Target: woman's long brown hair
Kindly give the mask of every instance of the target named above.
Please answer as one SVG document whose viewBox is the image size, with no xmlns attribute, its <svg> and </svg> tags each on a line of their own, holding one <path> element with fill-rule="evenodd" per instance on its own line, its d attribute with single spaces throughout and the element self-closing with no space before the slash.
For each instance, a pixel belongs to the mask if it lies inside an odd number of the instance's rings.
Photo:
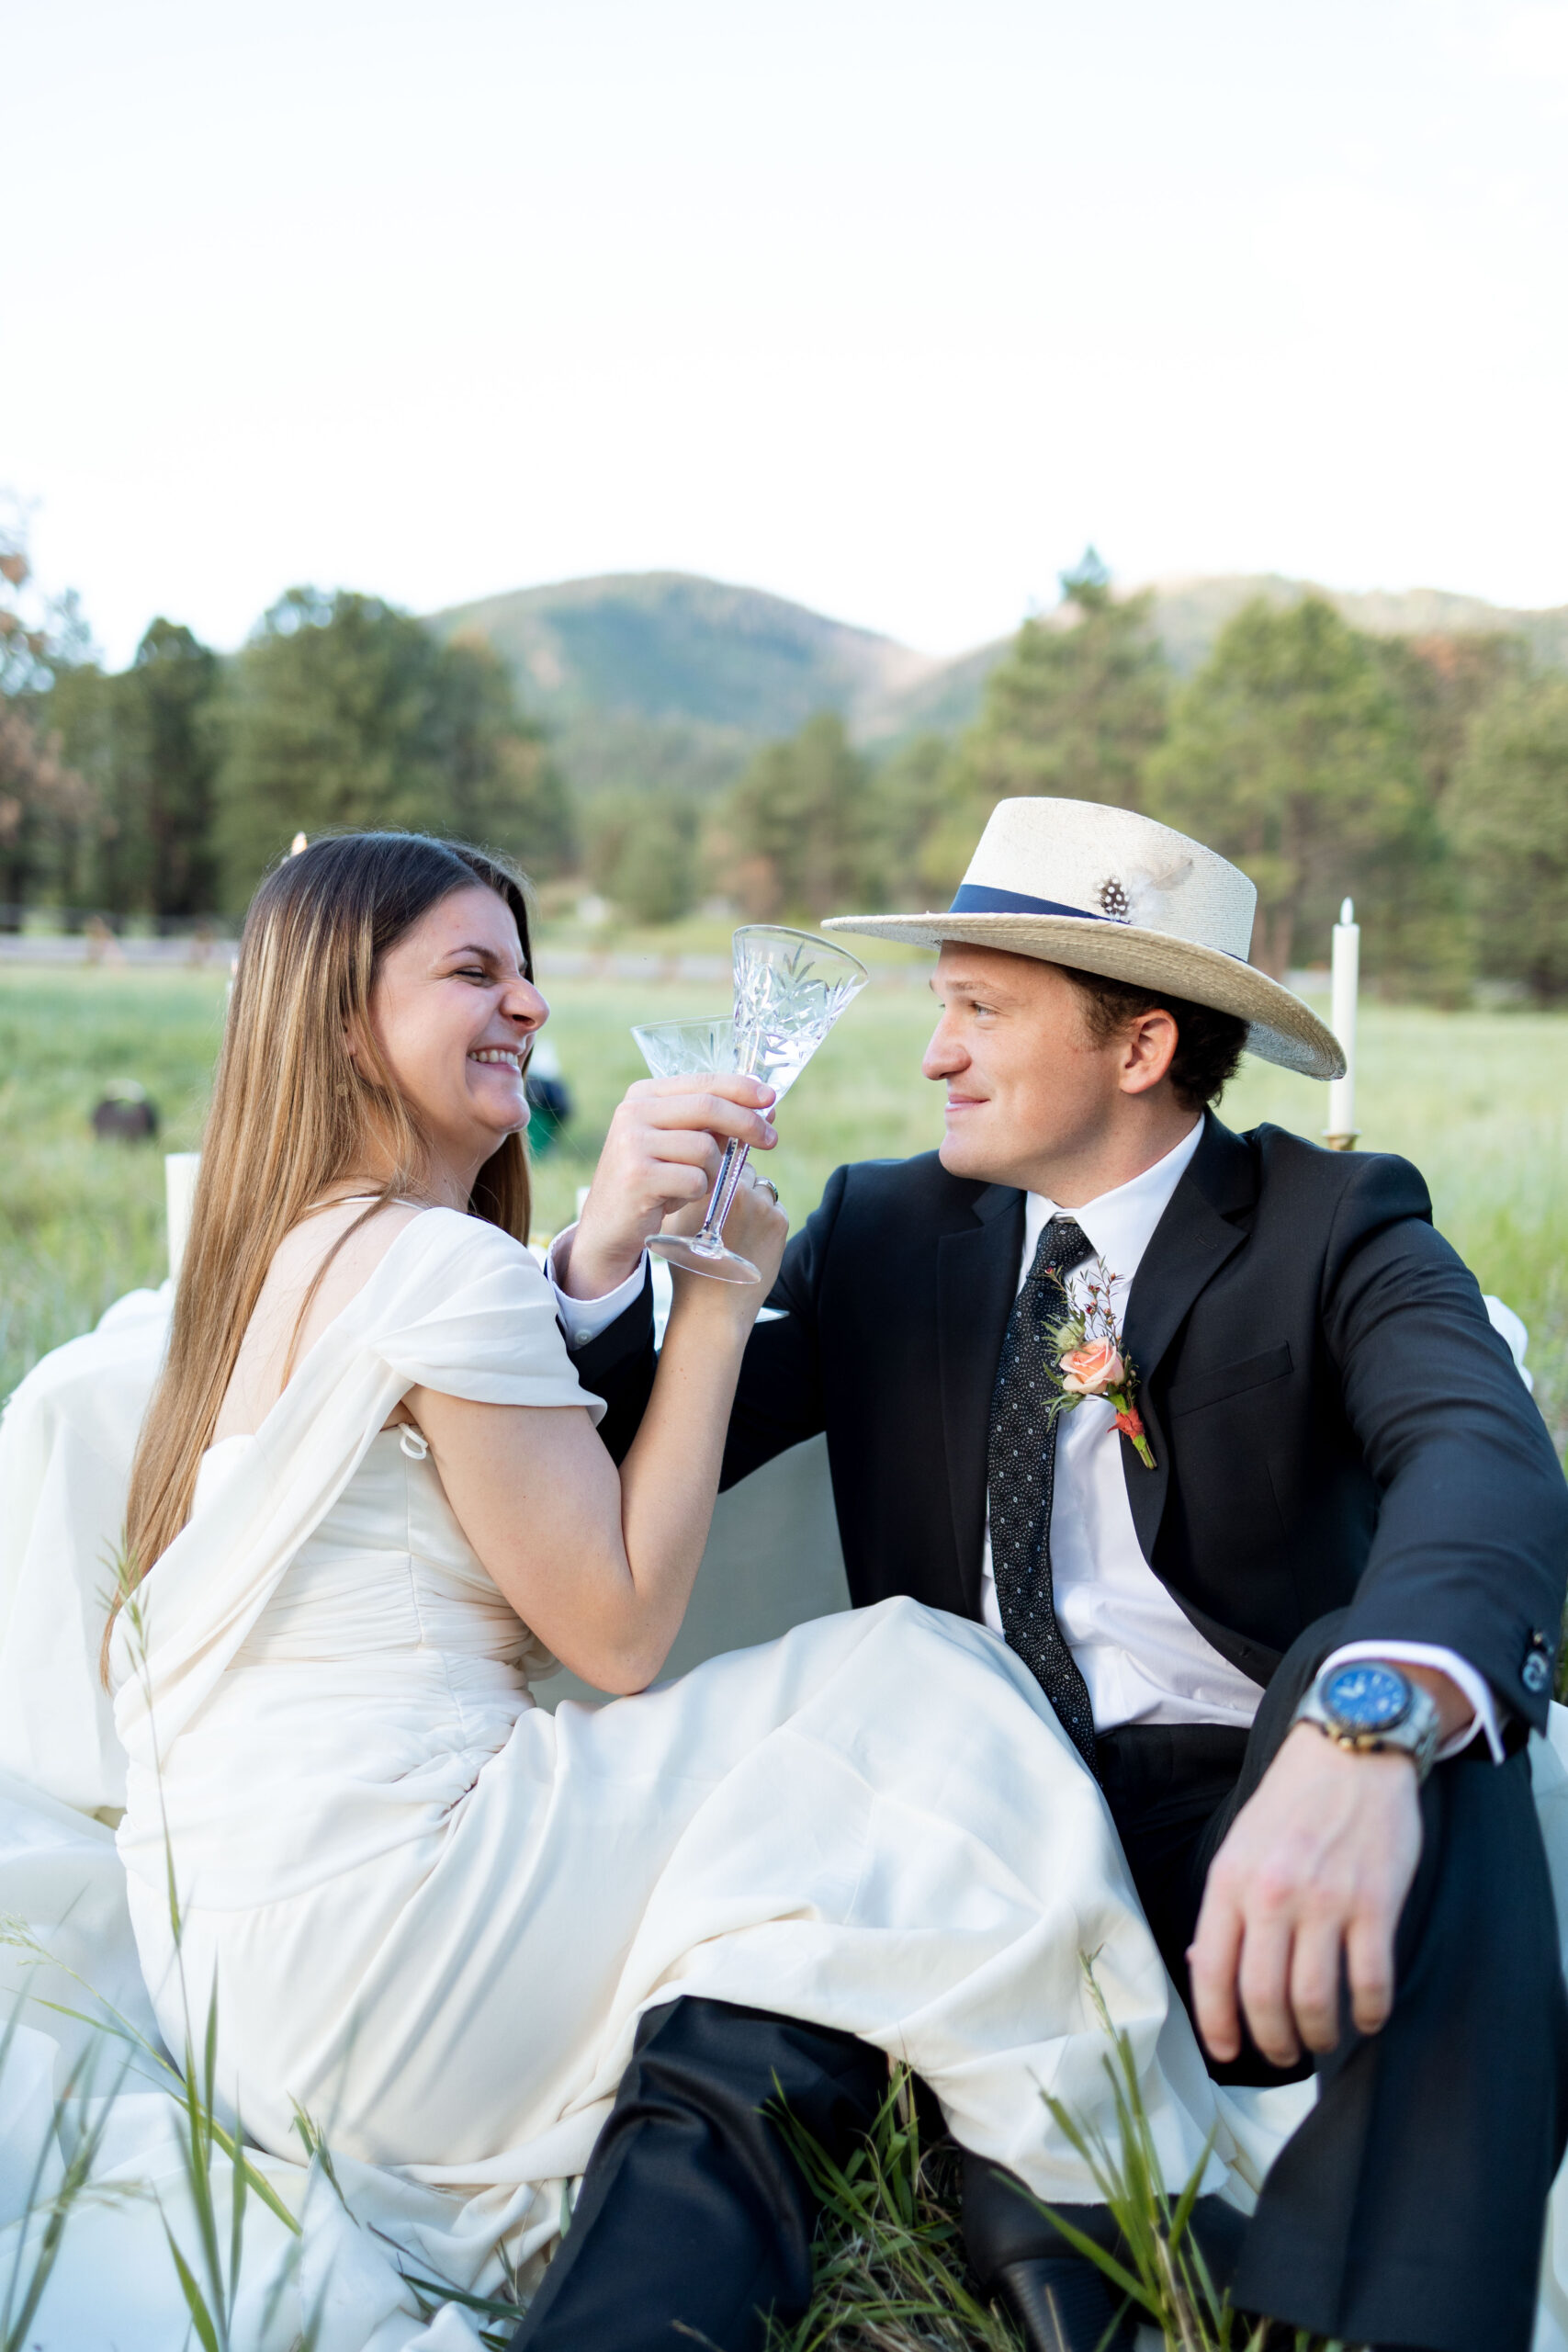
<svg viewBox="0 0 1568 2352">
<path fill-rule="evenodd" d="M 367 1016 L 381 959 L 431 908 L 457 890 L 480 884 L 500 895 L 517 922 L 525 971 L 532 978 L 526 901 L 520 877 L 498 860 L 462 844 L 412 835 L 362 833 L 321 840 L 279 864 L 259 888 L 247 914 L 202 1148 L 189 1236 L 178 1282 L 166 1362 L 143 1424 L 131 1473 L 127 1527 L 127 1589 L 136 1586 L 188 1521 L 199 1468 L 274 1254 L 286 1236 L 333 1186 L 391 1160 L 393 1166 L 363 1216 L 424 1182 L 426 1157 L 416 1122 L 381 1059 Z M 525 1240 L 530 1209 L 527 1161 L 522 1134 L 512 1134 L 479 1172 L 469 1211 Z M 106 1676 L 110 1635 L 123 1591 L 112 1607 L 102 1654 Z M 359 1053 L 345 1050 L 351 1030 Z"/>
</svg>

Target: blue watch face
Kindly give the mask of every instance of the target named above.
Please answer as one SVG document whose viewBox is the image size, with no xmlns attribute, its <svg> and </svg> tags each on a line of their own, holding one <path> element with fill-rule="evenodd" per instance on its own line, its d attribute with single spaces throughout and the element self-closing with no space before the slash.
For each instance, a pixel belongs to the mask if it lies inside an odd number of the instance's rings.
<svg viewBox="0 0 1568 2352">
<path fill-rule="evenodd" d="M 1358 1733 L 1375 1733 L 1392 1729 L 1404 1720 L 1411 1706 L 1411 1688 L 1402 1674 L 1377 1664 L 1350 1663 L 1337 1669 L 1322 1687 L 1321 1696 L 1325 1708 L 1348 1730 Z"/>
</svg>

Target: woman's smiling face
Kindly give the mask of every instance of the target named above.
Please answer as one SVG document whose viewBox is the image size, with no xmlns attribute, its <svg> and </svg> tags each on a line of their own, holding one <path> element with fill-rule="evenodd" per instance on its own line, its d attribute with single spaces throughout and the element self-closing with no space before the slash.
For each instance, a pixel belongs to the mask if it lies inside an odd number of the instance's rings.
<svg viewBox="0 0 1568 2352">
<path fill-rule="evenodd" d="M 442 1168 L 465 1195 L 473 1180 L 507 1135 L 527 1125 L 523 1070 L 530 1040 L 548 1016 L 548 1005 L 523 971 L 521 944 L 513 913 L 498 894 L 479 884 L 452 892 L 427 911 L 383 957 L 373 989 L 370 1018 L 376 1039 L 392 1078 L 426 1134 Z"/>
</svg>

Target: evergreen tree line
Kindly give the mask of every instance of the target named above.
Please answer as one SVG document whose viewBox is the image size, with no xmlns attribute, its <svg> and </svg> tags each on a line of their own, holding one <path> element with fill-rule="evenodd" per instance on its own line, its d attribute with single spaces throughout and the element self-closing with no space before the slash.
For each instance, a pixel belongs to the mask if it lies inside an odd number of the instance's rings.
<svg viewBox="0 0 1568 2352">
<path fill-rule="evenodd" d="M 1253 959 L 1278 978 L 1295 963 L 1322 960 L 1342 897 L 1355 898 L 1368 973 L 1392 989 L 1439 1002 L 1461 1001 L 1476 976 L 1518 984 L 1540 1003 L 1568 998 L 1568 676 L 1533 669 L 1524 647 L 1506 636 L 1383 639 L 1356 631 L 1321 597 L 1280 609 L 1260 598 L 1235 615 L 1191 679 L 1175 677 L 1155 635 L 1150 597 L 1116 600 L 1093 553 L 1063 582 L 1066 610 L 1026 624 L 987 682 L 977 720 L 958 737 L 918 737 L 879 760 L 851 744 L 838 718 L 819 715 L 790 740 L 767 746 L 705 821 L 678 798 L 625 803 L 601 817 L 589 846 L 596 881 L 624 907 L 652 921 L 681 913 L 705 888 L 723 889 L 755 920 L 947 904 L 991 808 L 1003 797 L 1048 793 L 1138 808 L 1206 842 L 1242 865 L 1258 887 Z"/>
<path fill-rule="evenodd" d="M 154 619 L 125 672 L 111 674 L 88 656 L 72 607 L 28 610 L 27 554 L 15 539 L 0 550 L 0 921 L 15 925 L 27 907 L 147 917 L 170 927 L 243 910 L 262 873 L 295 834 L 365 825 L 453 832 L 509 853 L 541 878 L 570 870 L 578 857 L 570 797 L 539 729 L 520 711 L 506 667 L 482 640 L 438 641 L 420 622 L 371 596 L 292 589 L 269 611 L 239 655 L 224 661 L 184 626 Z"/>
<path fill-rule="evenodd" d="M 1519 983 L 1539 1002 L 1568 998 L 1568 676 L 1533 668 L 1522 645 L 1505 636 L 1382 639 L 1357 632 L 1322 598 L 1280 609 L 1260 599 L 1234 616 L 1194 676 L 1176 678 L 1156 636 L 1150 598 L 1115 599 L 1093 553 L 1065 581 L 1063 612 L 1027 622 L 987 682 L 976 723 L 956 736 L 922 735 L 879 756 L 853 745 L 832 713 L 761 751 L 716 803 L 658 789 L 574 803 L 542 731 L 519 707 L 506 667 L 479 639 L 437 640 L 418 620 L 371 596 L 294 589 L 277 602 L 237 656 L 223 660 L 181 625 L 155 619 L 124 673 L 97 664 L 73 600 L 38 601 L 19 536 L 0 534 L 0 922 L 43 905 L 180 923 L 242 911 L 261 874 L 295 832 L 377 824 L 449 831 L 508 852 L 539 880 L 581 871 L 632 921 L 666 922 L 717 891 L 753 919 L 819 920 L 829 910 L 946 904 L 995 801 L 1017 794 L 1058 794 L 1140 808 L 1206 841 L 1245 867 L 1259 888 L 1254 959 L 1274 974 L 1322 956 L 1341 897 L 1355 896 L 1369 974 L 1406 993 L 1457 1002 L 1478 976 Z"/>
</svg>

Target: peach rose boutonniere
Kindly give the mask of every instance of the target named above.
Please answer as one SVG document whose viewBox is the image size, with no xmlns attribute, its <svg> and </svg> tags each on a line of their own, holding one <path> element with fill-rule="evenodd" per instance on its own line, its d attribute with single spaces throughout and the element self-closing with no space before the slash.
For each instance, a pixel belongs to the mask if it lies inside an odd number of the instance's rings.
<svg viewBox="0 0 1568 2352">
<path fill-rule="evenodd" d="M 1060 1377 L 1061 1390 L 1049 1408 L 1051 1421 L 1090 1397 L 1102 1397 L 1112 1408 L 1116 1431 L 1129 1440 L 1145 1466 L 1155 1468 L 1155 1460 L 1134 1397 L 1138 1375 L 1126 1355 L 1111 1303 L 1115 1278 L 1098 1258 L 1091 1272 L 1081 1283 L 1081 1303 L 1076 1302 L 1066 1283 L 1057 1278 L 1068 1312 L 1047 1329 L 1047 1340 Z"/>
</svg>

